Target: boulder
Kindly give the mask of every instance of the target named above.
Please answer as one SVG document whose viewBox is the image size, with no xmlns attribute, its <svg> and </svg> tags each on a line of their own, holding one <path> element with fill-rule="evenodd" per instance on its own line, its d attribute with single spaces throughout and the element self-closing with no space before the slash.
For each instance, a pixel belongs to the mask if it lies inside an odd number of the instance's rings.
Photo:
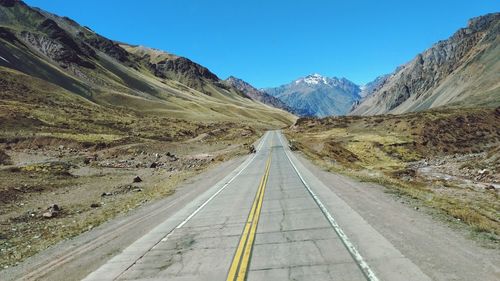
<svg viewBox="0 0 500 281">
<path fill-rule="evenodd" d="M 496 190 L 495 186 L 491 185 L 489 185 L 484 188 L 487 190 Z"/>
<path fill-rule="evenodd" d="M 42 217 L 47 218 L 52 218 L 57 217 L 62 209 L 56 204 L 53 204 L 47 208 L 47 211 L 42 214 Z"/>
<path fill-rule="evenodd" d="M 254 145 L 250 145 L 249 150 L 250 153 L 256 153 L 256 149 L 255 149 Z"/>
</svg>

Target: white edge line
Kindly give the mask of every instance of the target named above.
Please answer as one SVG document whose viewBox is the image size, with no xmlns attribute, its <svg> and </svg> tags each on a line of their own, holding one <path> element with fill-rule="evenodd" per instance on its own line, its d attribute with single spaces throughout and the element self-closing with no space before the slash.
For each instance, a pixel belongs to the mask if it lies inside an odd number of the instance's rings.
<svg viewBox="0 0 500 281">
<path fill-rule="evenodd" d="M 315 201 L 329 221 L 332 226 L 339 236 L 348 250 L 355 259 L 364 272 L 366 277 L 371 281 L 379 281 L 375 274 L 353 244 L 346 235 L 333 217 L 318 197 L 311 189 L 289 156 L 287 151 L 283 142 L 281 133 L 279 133 L 279 138 L 282 145 L 284 149 L 285 154 L 302 182 Z"/>
<path fill-rule="evenodd" d="M 10 63 L 8 60 L 1 56 L 0 55 L 0 59 L 4 60 L 5 62 Z"/>
<path fill-rule="evenodd" d="M 257 154 L 255 154 L 240 170 L 236 175 L 235 175 L 228 181 L 214 194 L 209 198 L 192 213 L 183 221 L 174 229 L 178 229 L 182 227 L 212 200 L 219 194 L 245 170 L 253 161 L 256 158 Z M 260 151 L 263 145 L 269 134 L 267 131 L 265 135 L 262 139 L 257 149 L 259 151 Z M 167 239 L 169 235 L 168 235 L 164 238 L 165 240 Z M 164 241 L 163 239 L 161 240 Z"/>
<path fill-rule="evenodd" d="M 256 152 L 252 157 L 246 160 L 247 162 L 246 164 L 244 163 L 238 167 L 241 170 L 229 180 L 214 194 L 209 198 L 192 213 L 183 221 L 173 229 L 163 238 L 152 247 L 151 249 L 155 248 L 159 243 L 167 241 L 169 237 L 173 234 L 175 230 L 180 228 L 183 226 L 193 217 L 205 206 L 219 194 L 237 177 L 251 164 L 258 154 Z M 267 139 L 269 134 L 270 133 L 266 132 L 259 144 L 256 150 L 260 151 L 263 145 Z M 123 271 L 113 278 L 112 280 L 116 280 L 118 278 L 138 261 L 136 260 L 133 264 L 129 266 Z M 97 272 L 100 268 L 96 270 Z M 87 276 L 85 279 L 89 278 Z M 141 256 L 139 259 L 143 257 Z"/>
</svg>

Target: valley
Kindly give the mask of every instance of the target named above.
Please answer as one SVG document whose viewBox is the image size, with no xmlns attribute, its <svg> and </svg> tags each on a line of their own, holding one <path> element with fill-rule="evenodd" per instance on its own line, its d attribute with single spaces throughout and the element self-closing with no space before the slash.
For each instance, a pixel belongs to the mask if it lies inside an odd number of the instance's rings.
<svg viewBox="0 0 500 281">
<path fill-rule="evenodd" d="M 250 145 L 262 134 L 265 127 L 231 122 L 202 122 L 171 118 L 159 118 L 155 115 L 150 115 L 116 109 L 112 110 L 87 102 L 79 96 L 71 96 L 63 89 L 38 79 L 3 68 L 0 83 L 3 87 L 0 118 L 2 122 L 2 130 L 0 134 L 1 176 L 0 191 L 0 224 L 2 260 L 1 267 L 7 268 L 56 243 L 87 231 L 116 216 L 173 193 L 178 184 L 203 171 L 231 158 L 248 153 Z M 55 203 L 62 210 L 53 216 L 45 217 Z M 140 176 L 141 182 L 133 182 L 136 176 Z"/>
<path fill-rule="evenodd" d="M 374 80 L 361 85 L 341 76 L 328 77 L 316 73 L 261 88 L 225 72 L 223 77 L 189 58 L 154 48 L 110 39 L 79 22 L 17 0 L 0 0 L 0 280 L 341 280 L 494 280 L 499 277 L 500 215 L 500 12 L 473 17 L 447 39 L 440 40 L 388 74 L 378 73 Z M 251 40 L 245 36 L 246 29 L 228 33 L 226 17 L 213 17 L 202 22 L 189 16 L 199 10 L 197 6 L 175 23 L 153 36 L 175 46 L 176 40 L 189 40 L 191 53 L 209 52 L 214 38 L 232 48 L 209 64 L 220 68 L 239 67 L 240 61 L 231 61 L 241 41 L 260 55 L 253 58 L 260 68 L 278 53 L 288 53 L 287 64 L 300 60 L 296 53 L 275 49 L 266 57 L 259 51 L 276 48 L 281 34 L 272 40 Z M 224 38 L 209 27 L 217 20 L 224 21 Z M 170 3 L 161 20 L 177 17 L 175 5 Z M 270 81 L 262 68 L 251 80 Z M 178 39 L 174 28 L 194 28 Z M 211 36 L 199 35 L 200 29 Z"/>
<path fill-rule="evenodd" d="M 111 219 L 146 204 L 173 194 L 180 183 L 227 160 L 249 153 L 250 145 L 268 129 L 289 126 L 295 118 L 292 114 L 263 104 L 246 97 L 235 88 L 225 84 L 207 69 L 185 58 L 148 48 L 116 43 L 71 20 L 33 8 L 20 1 L 1 1 L 0 6 L 0 121 L 0 201 L 0 249 L 2 256 L 0 267 L 6 269 L 55 244 L 90 230 Z"/>
</svg>

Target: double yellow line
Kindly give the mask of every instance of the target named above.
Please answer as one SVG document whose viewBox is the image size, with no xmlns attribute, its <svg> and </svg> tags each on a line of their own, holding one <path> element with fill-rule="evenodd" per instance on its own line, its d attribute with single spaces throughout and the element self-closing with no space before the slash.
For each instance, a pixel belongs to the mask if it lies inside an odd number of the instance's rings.
<svg viewBox="0 0 500 281">
<path fill-rule="evenodd" d="M 271 160 L 271 153 L 266 163 L 265 172 L 260 182 L 258 190 L 244 229 L 243 233 L 240 240 L 228 274 L 227 281 L 244 281 L 247 273 L 254 240 L 262 206 L 266 185 L 269 175 Z"/>
</svg>

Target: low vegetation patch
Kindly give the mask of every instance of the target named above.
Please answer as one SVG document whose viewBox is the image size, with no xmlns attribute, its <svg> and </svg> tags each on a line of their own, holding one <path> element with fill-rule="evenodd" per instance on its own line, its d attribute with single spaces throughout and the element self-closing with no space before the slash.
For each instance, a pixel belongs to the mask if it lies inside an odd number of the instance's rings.
<svg viewBox="0 0 500 281">
<path fill-rule="evenodd" d="M 47 88 L 49 84 L 38 85 L 39 81 L 4 71 L 0 67 L 0 85 L 3 89 L 0 110 L 0 195 L 0 268 L 12 266 L 58 242 L 93 228 L 121 213 L 125 213 L 146 203 L 173 194 L 179 184 L 220 162 L 249 152 L 249 146 L 260 137 L 268 125 L 258 124 L 259 120 L 240 122 L 235 116 L 234 121 L 208 120 L 199 121 L 166 117 L 171 115 L 154 112 L 137 112 L 131 109 L 94 104 L 75 95 L 71 95 L 56 87 Z"/>
<path fill-rule="evenodd" d="M 448 216 L 468 225 L 476 232 L 489 233 L 497 242 L 500 234 L 500 204 L 498 198 L 500 183 L 499 155 L 500 143 L 500 108 L 492 109 L 445 109 L 399 115 L 390 115 L 367 117 L 352 116 L 317 119 L 302 118 L 292 127 L 285 132 L 291 141 L 292 145 L 318 164 L 332 171 L 343 173 L 362 180 L 381 184 L 397 193 L 417 200 L 425 205 L 441 211 Z"/>
<path fill-rule="evenodd" d="M 0 149 L 0 165 L 7 165 L 11 164 L 11 160 L 10 157 L 4 150 Z"/>
</svg>

